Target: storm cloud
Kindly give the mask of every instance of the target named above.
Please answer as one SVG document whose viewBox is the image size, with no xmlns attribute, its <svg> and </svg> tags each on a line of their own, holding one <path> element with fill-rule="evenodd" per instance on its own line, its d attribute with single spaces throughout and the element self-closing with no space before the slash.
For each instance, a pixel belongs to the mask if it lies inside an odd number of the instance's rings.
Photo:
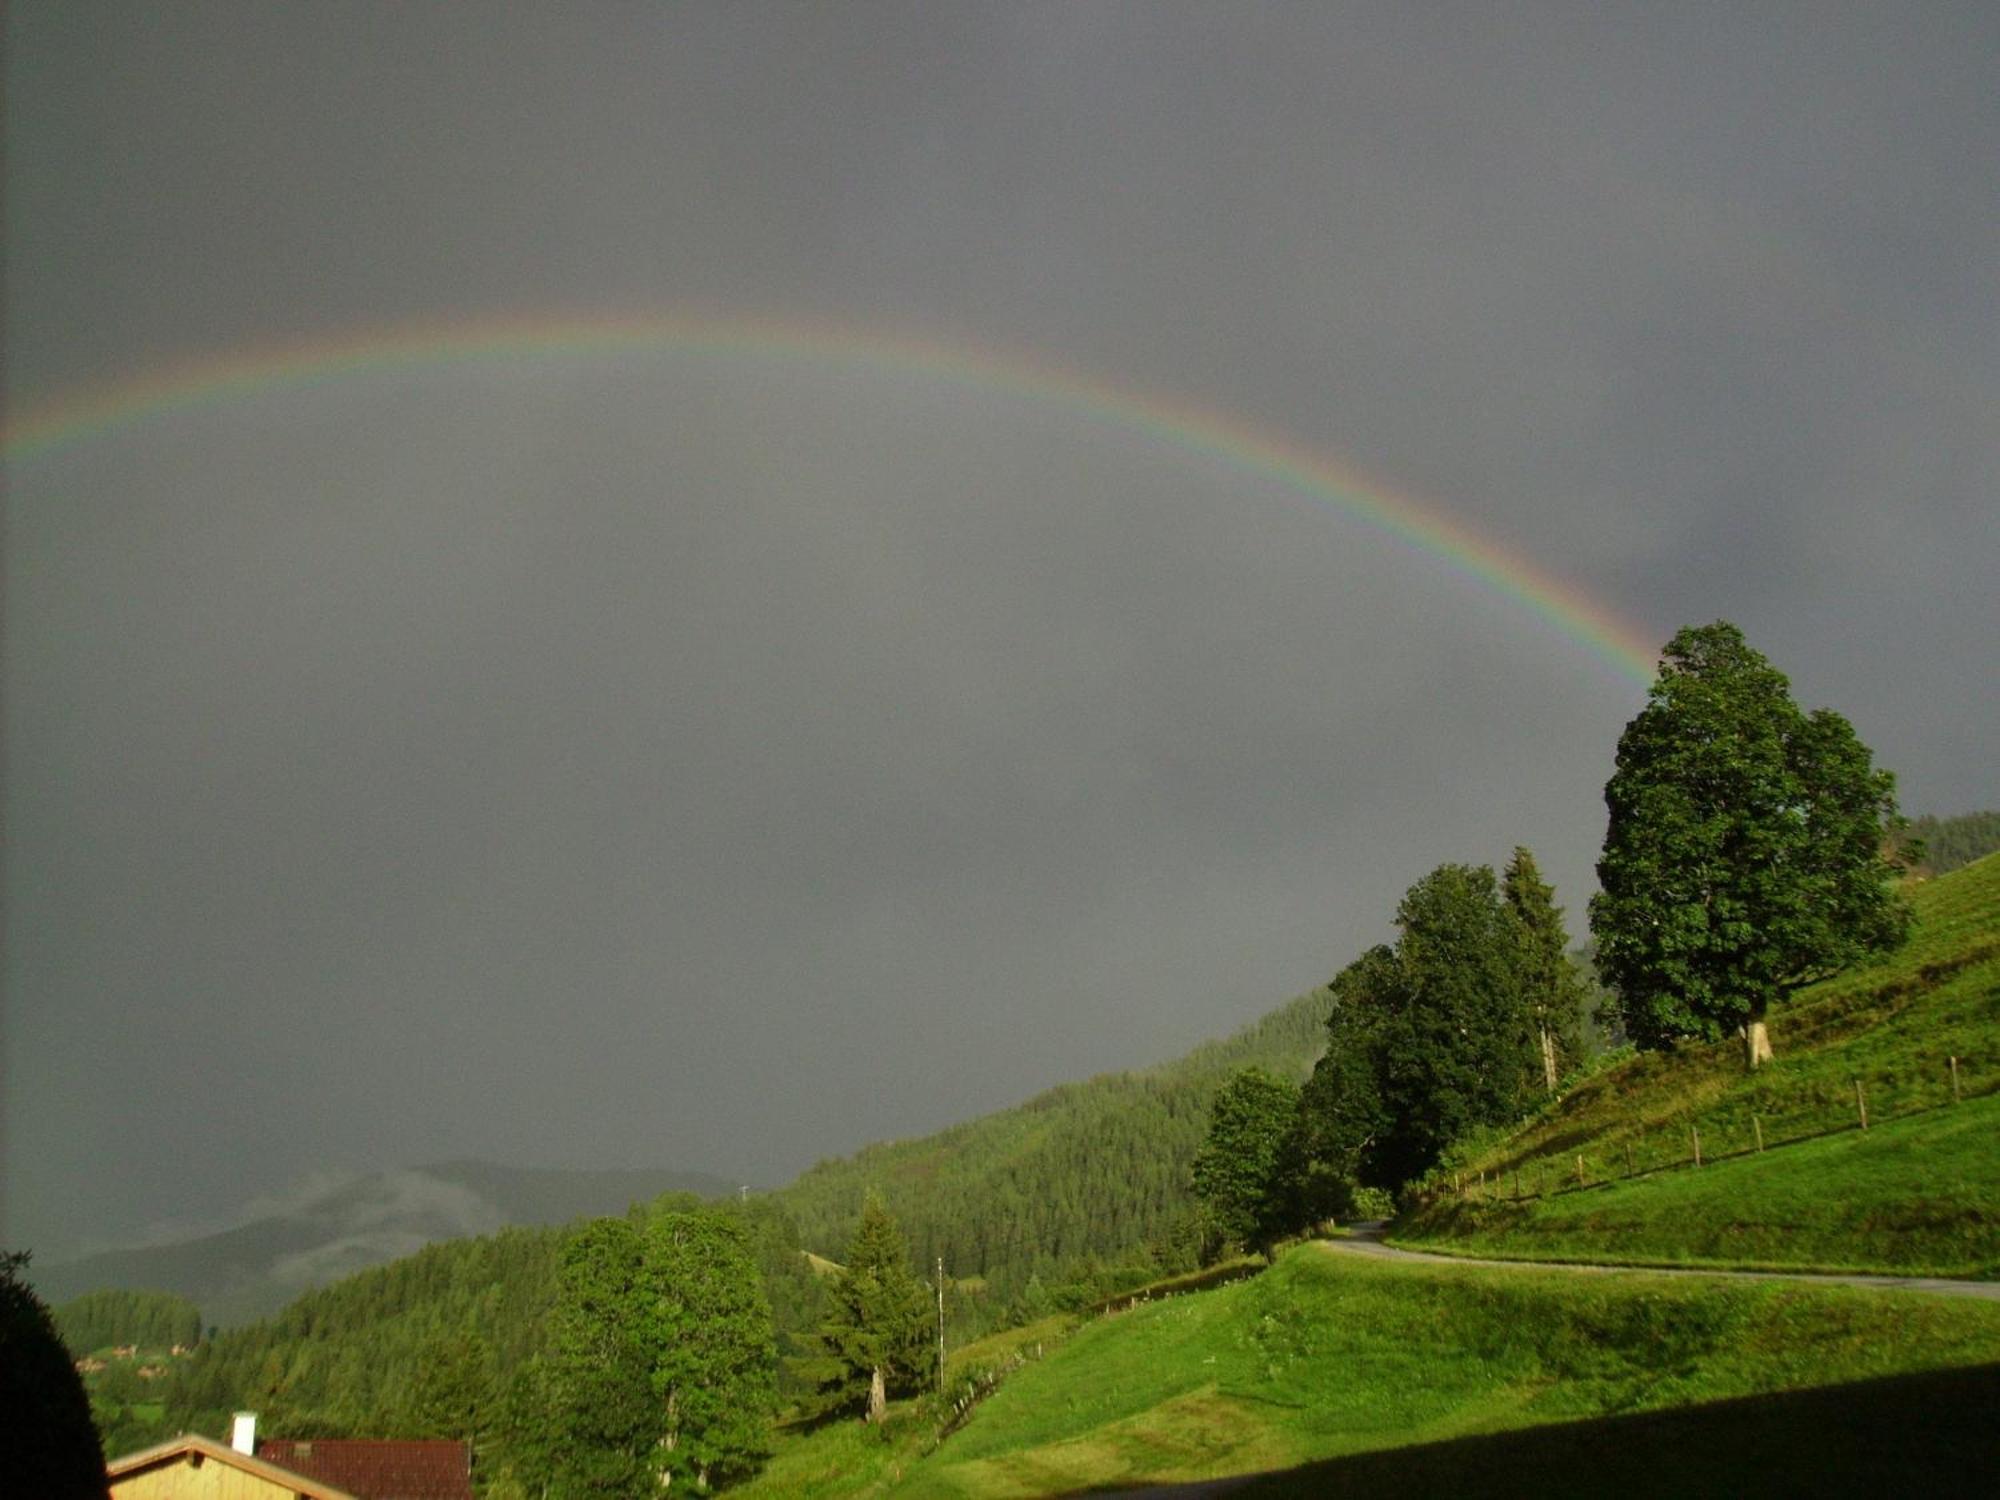
<svg viewBox="0 0 2000 1500">
<path fill-rule="evenodd" d="M 278 1191 L 300 1176 L 470 1156 L 537 1164 L 684 1166 L 766 1183 L 873 1138 L 931 1129 L 1069 1077 L 1160 1060 L 1320 982 L 1385 932 L 1399 892 L 1431 865 L 1534 847 L 1580 929 L 1613 744 L 1644 690 L 1529 610 L 1341 507 L 1067 402 L 880 362 L 718 348 L 436 361 L 228 394 L 6 463 L 4 1241 L 52 1250 Z M 1428 502 L 1660 642 L 1680 624 L 1731 618 L 1792 677 L 1802 701 L 1845 711 L 1919 812 L 1992 805 L 1995 494 L 2000 491 L 2000 109 L 1992 6 L 1275 6 L 75 7 L 8 8 L 5 311 L 8 414 L 246 348 L 308 348 L 370 329 L 687 308 L 921 336 L 1248 421 Z"/>
</svg>

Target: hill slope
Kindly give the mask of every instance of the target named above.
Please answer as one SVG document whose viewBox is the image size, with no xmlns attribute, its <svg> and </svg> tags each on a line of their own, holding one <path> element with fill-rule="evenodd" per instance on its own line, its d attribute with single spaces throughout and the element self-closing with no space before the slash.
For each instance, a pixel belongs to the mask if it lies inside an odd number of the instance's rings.
<svg viewBox="0 0 2000 1500">
<path fill-rule="evenodd" d="M 1383 1493 L 1516 1493 L 1517 1483 L 1495 1485 L 1491 1455 L 1497 1434 L 1512 1434 L 1519 1493 L 1597 1494 L 1634 1441 L 1648 1445 L 1642 1493 L 1888 1492 L 1930 1483 L 1954 1491 L 2000 1448 L 1991 1419 L 2000 1390 L 2000 1305 L 1839 1287 L 1374 1263 L 1305 1244 L 1287 1251 L 1269 1273 L 1215 1291 L 1153 1302 L 1096 1321 L 1014 1373 L 961 1430 L 926 1455 L 856 1438 L 853 1423 L 791 1441 L 746 1495 L 983 1497 L 1078 1494 L 1135 1484 L 1178 1482 L 1315 1465 L 1270 1481 L 1275 1494 L 1347 1493 L 1337 1467 L 1372 1453 Z M 1398 1463 L 1400 1453 L 1423 1454 L 1415 1470 Z"/>
<path fill-rule="evenodd" d="M 1297 998 L 1236 1033 L 1153 1069 L 1105 1075 L 1058 1087 L 1017 1106 L 914 1140 L 873 1145 L 847 1158 L 820 1163 L 775 1195 L 797 1222 L 803 1244 L 837 1260 L 844 1250 L 867 1192 L 876 1191 L 904 1229 L 920 1265 L 931 1266 L 939 1256 L 953 1275 L 984 1274 L 1001 1297 L 1082 1257 L 1114 1258 L 1171 1235 L 1193 1206 L 1188 1181 L 1194 1152 L 1205 1134 L 1210 1100 L 1218 1084 L 1237 1068 L 1258 1064 L 1284 1076 L 1303 1077 L 1323 1050 L 1328 996 L 1317 990 Z"/>
<path fill-rule="evenodd" d="M 1734 1263 L 1982 1274 L 2000 1271 L 2000 1149 L 1994 1146 L 2000 1092 L 2000 857 L 1991 857 L 1913 889 L 1919 924 L 1914 940 L 1897 954 L 1807 990 L 1771 1016 L 1776 1062 L 1747 1075 L 1736 1042 L 1622 1059 L 1587 1079 L 1524 1128 L 1463 1156 L 1433 1180 L 1429 1202 L 1397 1226 L 1400 1241 L 1493 1254 L 1648 1263 Z M 1691 1165 L 1698 1136 L 1704 1166 Z M 1864 1104 L 1871 1129 L 1859 1129 Z"/>
<path fill-rule="evenodd" d="M 843 1252 L 866 1189 L 877 1188 L 900 1217 L 920 1258 L 943 1253 L 956 1276 L 1051 1269 L 1077 1255 L 1116 1255 L 1164 1232 L 1186 1207 L 1188 1163 L 1205 1129 L 1209 1096 L 1230 1070 L 1253 1063 L 1302 1075 L 1322 1046 L 1325 996 L 1302 996 L 1239 1032 L 1160 1067 L 1061 1086 L 1023 1104 L 919 1140 L 874 1146 L 843 1160 L 822 1163 L 787 1189 L 725 1204 L 748 1219 L 782 1336 L 811 1321 L 812 1299 L 800 1246 Z M 561 1240 L 552 1230 L 514 1229 L 434 1245 L 297 1297 L 279 1312 L 208 1343 L 162 1390 L 168 1425 L 215 1431 L 234 1405 L 261 1406 L 290 1436 L 380 1435 L 408 1404 L 427 1345 L 477 1335 L 489 1349 L 501 1386 L 539 1346 Z M 551 1219 L 576 1217 L 571 1185 L 463 1163 L 425 1171 L 486 1204 Z M 603 1174 L 608 1192 L 599 1213 L 619 1213 L 638 1193 L 626 1174 Z M 271 1225 L 235 1230 L 258 1257 L 269 1257 Z M 197 1264 L 217 1247 L 204 1240 L 178 1248 Z M 698 1178 L 712 1198 L 724 1185 Z M 343 1197 L 321 1215 L 339 1219 Z M 990 1246 L 997 1259 L 975 1258 Z"/>
</svg>

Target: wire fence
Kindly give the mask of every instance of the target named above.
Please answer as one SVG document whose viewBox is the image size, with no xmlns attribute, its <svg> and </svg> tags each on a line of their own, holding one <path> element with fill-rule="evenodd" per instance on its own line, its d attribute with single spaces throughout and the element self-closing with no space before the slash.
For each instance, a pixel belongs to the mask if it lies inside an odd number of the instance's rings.
<svg viewBox="0 0 2000 1500">
<path fill-rule="evenodd" d="M 1575 1143 L 1547 1142 L 1516 1159 L 1436 1176 L 1418 1194 L 1425 1206 L 1449 1199 L 1471 1202 L 1523 1202 L 1595 1189 L 1674 1170 L 1691 1170 L 1851 1132 L 1860 1133 L 1889 1122 L 1950 1109 L 1963 1102 L 2000 1092 L 2000 1077 L 1970 1066 L 1964 1057 L 1950 1055 L 1919 1077 L 1824 1079 L 1797 1081 L 1781 1095 L 1735 1097 L 1710 1110 L 1694 1111 Z"/>
</svg>

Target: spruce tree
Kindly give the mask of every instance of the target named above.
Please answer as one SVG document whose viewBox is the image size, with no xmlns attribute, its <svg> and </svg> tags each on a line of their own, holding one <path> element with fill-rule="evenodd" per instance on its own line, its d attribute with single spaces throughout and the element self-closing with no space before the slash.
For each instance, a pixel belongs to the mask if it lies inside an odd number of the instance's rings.
<svg viewBox="0 0 2000 1500">
<path fill-rule="evenodd" d="M 1519 933 L 1490 867 L 1445 864 L 1411 886 L 1398 908 L 1396 945 L 1370 950 L 1335 978 L 1326 1052 L 1304 1094 L 1306 1137 L 1333 1171 L 1349 1170 L 1365 1186 L 1393 1189 L 1427 1171 L 1453 1142 L 1473 1128 L 1517 1119 L 1541 1071 L 1524 987 Z"/>
<path fill-rule="evenodd" d="M 1543 1086 L 1552 1094 L 1562 1074 L 1579 1061 L 1581 1014 L 1587 987 L 1569 952 L 1569 942 L 1552 887 L 1542 880 L 1531 851 L 1517 845 L 1502 878 L 1502 892 L 1516 929 L 1523 1000 L 1534 1025 Z"/>
<path fill-rule="evenodd" d="M 903 1232 L 872 1193 L 867 1199 L 844 1266 L 828 1287 L 826 1315 L 797 1369 L 815 1389 L 815 1409 L 823 1415 L 860 1409 L 868 1421 L 880 1420 L 887 1397 L 917 1390 L 930 1367 L 929 1299 L 922 1283 L 912 1274 Z"/>
</svg>

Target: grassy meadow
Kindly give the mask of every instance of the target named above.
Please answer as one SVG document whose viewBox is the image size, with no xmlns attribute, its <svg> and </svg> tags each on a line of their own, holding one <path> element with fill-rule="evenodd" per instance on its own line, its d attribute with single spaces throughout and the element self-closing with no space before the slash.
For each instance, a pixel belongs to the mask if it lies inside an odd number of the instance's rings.
<svg viewBox="0 0 2000 1500">
<path fill-rule="evenodd" d="M 1660 1172 L 1540 1199 L 1510 1200 L 1504 1184 L 1494 1199 L 1441 1202 L 1393 1239 L 1413 1248 L 1511 1258 L 1673 1266 L 1872 1271 L 1948 1277 L 2000 1278 L 2000 1094 L 1857 1130 L 1844 1131 L 1765 1152 L 1740 1154 L 1693 1169 Z"/>
<path fill-rule="evenodd" d="M 1776 1061 L 1747 1074 L 1736 1041 L 1613 1060 L 1517 1131 L 1461 1154 L 1431 1181 L 1429 1202 L 1397 1224 L 1395 1243 L 1490 1254 L 1648 1264 L 1743 1265 L 1982 1276 L 2000 1273 L 2000 986 L 2000 856 L 1913 888 L 1919 926 L 1911 942 L 1894 955 L 1804 991 L 1769 1020 Z M 1690 1166 L 1697 1133 L 1705 1165 Z M 1866 1103 L 1871 1128 L 1860 1130 L 1860 1100 Z M 1952 1058 L 1962 1102 L 1954 1102 Z"/>
<path fill-rule="evenodd" d="M 928 1454 L 930 1427 L 913 1413 L 884 1436 L 850 1421 L 789 1442 L 749 1495 L 1003 1497 L 1047 1495 L 1274 1471 L 1414 1446 L 1446 1453 L 1465 1441 L 1535 1431 L 1545 1459 L 1586 1462 L 1589 1454 L 1562 1450 L 1602 1424 L 1723 1402 L 1763 1399 L 1949 1369 L 1978 1390 L 1993 1388 L 1982 1367 L 2000 1365 L 2000 1306 L 1787 1283 L 1736 1283 L 1358 1261 L 1307 1244 L 1292 1247 L 1267 1274 L 1212 1291 L 1148 1303 L 1094 1321 L 1013 1374 L 962 1429 Z M 1804 1451 L 1809 1435 L 1778 1424 L 1767 1440 Z M 1433 1454 L 1429 1463 L 1463 1481 L 1449 1459 Z M 1949 1443 L 1937 1450 L 1941 1463 L 1964 1457 Z"/>
</svg>

